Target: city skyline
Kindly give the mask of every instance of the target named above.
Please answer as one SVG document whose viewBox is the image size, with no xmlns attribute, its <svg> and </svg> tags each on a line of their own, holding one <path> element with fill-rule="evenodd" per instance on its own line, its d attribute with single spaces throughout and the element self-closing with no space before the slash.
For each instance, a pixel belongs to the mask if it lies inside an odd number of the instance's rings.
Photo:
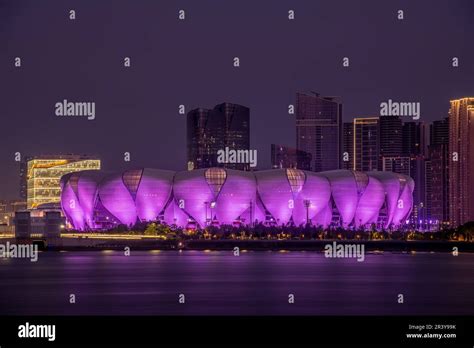
<svg viewBox="0 0 474 348">
<path fill-rule="evenodd" d="M 470 218 L 455 219 L 450 217 L 448 206 L 453 199 L 448 193 L 453 191 L 448 184 L 448 169 L 452 170 L 447 156 L 449 135 L 449 118 L 435 121 L 429 125 L 424 122 L 407 121 L 397 116 L 373 116 L 375 117 L 356 118 L 350 123 L 328 123 L 329 129 L 335 128 L 325 135 L 338 134 L 343 135 L 339 140 L 340 150 L 335 152 L 334 156 L 343 160 L 343 169 L 362 171 L 389 171 L 409 176 L 414 180 L 413 209 L 410 219 L 410 224 L 430 224 L 434 221 L 441 226 L 445 224 L 460 225 L 459 221 L 467 222 Z M 187 171 L 201 168 L 222 167 L 218 162 L 216 154 L 225 146 L 229 145 L 237 149 L 248 149 L 250 109 L 245 106 L 224 102 L 211 109 L 199 108 L 188 112 L 187 147 L 189 158 Z M 46 156 L 30 156 L 22 162 L 20 191 L 24 194 L 28 178 L 28 209 L 59 202 L 59 179 L 62 174 L 71 173 L 81 169 L 74 167 L 73 161 L 92 159 L 94 157 L 82 155 L 66 155 Z M 271 144 L 272 168 L 288 168 L 310 170 L 312 154 L 294 148 Z M 309 98 L 310 108 L 304 107 L 306 113 L 303 118 L 315 115 L 323 120 L 330 120 L 332 116 L 326 117 L 326 112 L 332 113 L 332 108 L 323 108 L 321 103 L 333 103 L 333 98 L 321 97 L 313 92 L 308 94 L 301 93 L 297 95 Z M 140 181 L 138 173 L 143 169 L 134 167 L 126 171 L 127 175 L 124 179 L 129 185 L 135 185 Z M 340 169 L 338 161 L 323 163 L 324 157 L 312 164 L 318 166 L 325 165 L 327 170 Z M 243 162 L 224 166 L 233 169 L 250 169 Z M 321 152 L 321 145 L 316 142 L 306 141 L 306 145 Z M 470 102 L 473 98 L 453 100 L 452 104 Z M 341 105 L 336 103 L 336 120 L 340 118 Z M 322 122 L 315 129 L 323 139 L 324 127 L 318 129 Z M 468 177 L 470 172 L 463 169 L 460 173 Z M 463 151 L 462 158 L 471 157 L 469 153 Z M 305 131 L 310 141 L 313 133 Z M 466 104 L 466 113 L 473 107 Z M 349 164 L 348 168 L 344 166 L 344 157 Z M 69 161 L 73 166 L 69 171 Z M 347 149 L 352 142 L 351 150 Z"/>
<path fill-rule="evenodd" d="M 447 116 L 443 118 L 434 120 L 429 123 L 422 121 L 413 121 L 410 117 L 386 116 L 375 115 L 368 117 L 355 117 L 349 122 L 343 122 L 339 124 L 341 130 L 340 149 L 341 158 L 343 157 L 343 153 L 348 150 L 346 142 L 347 135 L 345 135 L 347 125 L 351 131 L 350 136 L 352 140 L 350 143 L 351 147 L 349 150 L 350 161 L 346 161 L 341 160 L 340 169 L 371 170 L 377 170 L 382 171 L 386 168 L 399 168 L 399 163 L 393 162 L 389 164 L 383 162 L 384 157 L 388 157 L 387 160 L 391 160 L 393 158 L 404 159 L 404 156 L 409 157 L 414 154 L 409 151 L 421 153 L 425 156 L 425 160 L 429 158 L 429 150 L 430 142 L 435 142 L 431 145 L 438 145 L 436 138 L 432 132 L 439 132 L 437 124 L 441 122 L 447 122 L 448 118 Z M 360 164 L 355 168 L 353 155 L 354 135 L 354 122 L 358 122 L 366 119 L 374 120 L 377 130 L 382 133 L 376 137 L 379 138 L 378 143 L 375 147 L 378 153 L 373 155 L 374 164 L 370 164 L 369 168 Z M 59 158 L 74 157 L 94 157 L 102 160 L 101 156 L 82 153 L 80 154 L 68 153 L 60 151 L 56 151 L 51 153 L 37 152 L 33 154 L 21 154 L 21 160 L 18 165 L 17 172 L 17 187 L 11 191 L 18 191 L 9 197 L 5 196 L 0 199 L 9 201 L 26 199 L 25 192 L 24 178 L 22 172 L 26 162 L 32 159 L 39 158 L 54 158 L 55 156 Z M 384 140 L 388 144 L 394 141 L 387 141 L 382 136 L 385 132 L 382 130 L 383 124 L 379 121 L 385 119 L 399 120 L 403 129 L 403 145 L 400 151 L 400 156 L 397 156 L 395 151 L 392 149 L 388 156 L 384 156 L 382 143 Z M 226 101 L 222 101 L 212 109 L 205 109 L 200 107 L 189 111 L 187 114 L 189 125 L 189 118 L 191 114 L 204 111 L 211 112 L 220 106 L 230 105 L 236 107 L 246 109 L 249 115 L 251 109 L 246 106 L 233 103 Z M 409 139 L 416 136 L 412 128 L 422 126 L 422 145 L 420 149 L 414 149 L 419 146 Z M 272 152 L 270 151 L 267 158 L 262 159 L 265 162 L 271 162 L 266 166 L 259 165 L 252 170 L 266 170 L 274 167 L 272 164 Z M 296 151 L 297 149 L 296 144 L 277 144 Z M 124 166 L 124 170 L 142 167 L 134 164 L 130 161 L 128 166 Z M 189 161 L 181 166 L 180 170 L 190 170 Z M 110 171 L 117 170 L 117 168 L 105 167 L 105 169 Z M 200 166 L 200 168 L 208 168 L 216 165 Z M 473 99 L 469 97 L 464 98 L 458 98 L 453 100 Z M 182 145 L 189 150 L 190 143 Z M 252 133 L 248 128 L 247 130 L 252 138 Z M 374 163 L 376 158 L 379 158 L 379 162 Z M 187 127 L 183 133 L 186 135 Z M 406 133 L 405 128 L 410 128 Z M 164 168 L 166 170 L 172 170 L 174 169 Z M 397 169 L 391 171 L 400 172 Z M 3 180 L 0 184 L 0 188 L 3 184 Z M 328 168 L 328 170 L 339 168 Z M 267 146 L 276 144 L 266 144 Z M 307 170 L 306 168 L 297 168 Z M 396 144 L 395 148 L 399 148 Z M 97 154 L 99 151 L 95 151 Z M 401 174 L 405 174 L 403 171 Z M 189 138 L 189 133 L 187 136 Z"/>
</svg>

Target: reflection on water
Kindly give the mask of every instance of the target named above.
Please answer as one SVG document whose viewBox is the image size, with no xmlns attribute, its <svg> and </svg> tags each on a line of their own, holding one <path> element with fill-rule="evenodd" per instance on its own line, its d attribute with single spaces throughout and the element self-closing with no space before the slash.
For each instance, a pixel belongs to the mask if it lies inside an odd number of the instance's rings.
<svg viewBox="0 0 474 348">
<path fill-rule="evenodd" d="M 474 254 L 462 254 L 456 257 L 446 253 L 426 253 L 406 254 L 390 253 L 366 255 L 364 263 L 352 259 L 328 259 L 320 252 L 247 252 L 236 258 L 231 251 L 185 251 L 180 253 L 173 251 L 133 251 L 129 257 L 118 251 L 87 252 L 42 252 L 37 263 L 18 259 L 0 259 L 0 314 L 37 315 L 47 314 L 66 315 L 90 314 L 95 315 L 329 315 L 347 315 L 462 314 L 474 315 Z M 398 293 L 404 295 L 405 304 L 397 304 Z M 76 295 L 76 304 L 69 304 L 70 293 Z M 184 305 L 177 302 L 180 294 L 186 296 Z M 294 295 L 295 304 L 288 303 L 289 293 Z"/>
</svg>

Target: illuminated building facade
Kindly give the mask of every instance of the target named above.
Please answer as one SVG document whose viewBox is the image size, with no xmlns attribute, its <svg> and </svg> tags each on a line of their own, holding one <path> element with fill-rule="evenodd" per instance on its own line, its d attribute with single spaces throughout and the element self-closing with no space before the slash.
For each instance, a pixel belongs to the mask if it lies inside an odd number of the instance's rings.
<svg viewBox="0 0 474 348">
<path fill-rule="evenodd" d="M 317 173 L 295 169 L 276 169 L 252 172 L 213 167 L 213 168 L 176 172 L 144 168 L 111 175 L 100 171 L 86 171 L 67 174 L 61 178 L 61 205 L 68 222 L 77 230 L 107 229 L 122 224 L 131 226 L 138 222 L 157 221 L 183 227 L 193 224 L 197 226 L 219 225 L 252 224 L 260 222 L 272 225 L 293 225 L 300 226 L 308 223 L 325 227 L 332 226 L 367 228 L 374 225 L 386 228 L 397 227 L 404 223 L 412 208 L 413 181 L 410 177 L 390 172 L 370 172 L 366 173 L 347 170 L 336 170 Z"/>
<path fill-rule="evenodd" d="M 0 202 L 0 225 L 4 224 L 9 225 L 11 225 L 13 216 L 14 216 L 15 212 L 21 211 L 26 209 L 26 202 L 22 201 L 11 200 L 7 201 L 3 200 L 1 201 Z"/>
<path fill-rule="evenodd" d="M 448 147 L 449 143 L 449 121 L 446 117 L 444 120 L 434 121 L 430 127 L 430 140 L 429 151 L 430 173 L 427 171 L 430 177 L 426 181 L 430 188 L 429 192 L 427 192 L 430 216 L 433 220 L 438 221 L 442 224 L 447 224 L 449 221 L 449 151 Z"/>
<path fill-rule="evenodd" d="M 469 221 L 474 221 L 474 97 L 450 100 L 451 106 L 449 112 L 449 212 L 450 224 L 454 227 L 461 225 Z"/>
<path fill-rule="evenodd" d="M 59 155 L 55 156 L 40 156 L 29 158 L 25 161 L 25 166 L 24 179 L 26 180 L 27 194 L 27 209 L 34 209 L 43 205 L 60 202 L 61 189 L 60 188 L 60 178 L 66 174 L 73 172 L 88 170 L 100 170 L 100 160 L 94 157 L 79 155 Z"/>
</svg>

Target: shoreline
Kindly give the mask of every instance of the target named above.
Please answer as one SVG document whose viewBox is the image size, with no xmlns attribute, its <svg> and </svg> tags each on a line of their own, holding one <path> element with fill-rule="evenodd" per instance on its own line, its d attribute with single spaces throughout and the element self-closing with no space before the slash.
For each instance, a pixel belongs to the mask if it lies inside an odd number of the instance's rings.
<svg viewBox="0 0 474 348">
<path fill-rule="evenodd" d="M 474 243 L 462 241 L 407 241 L 385 240 L 336 240 L 332 239 L 324 240 L 181 240 L 158 240 L 150 239 L 145 240 L 139 239 L 135 240 L 117 239 L 92 239 L 82 238 L 78 239 L 66 238 L 19 240 L 12 238 L 9 243 L 34 243 L 39 245 L 39 249 L 43 251 L 76 251 L 99 250 L 123 250 L 128 247 L 132 250 L 213 250 L 233 250 L 237 247 L 241 251 L 245 250 L 252 251 L 316 251 L 323 252 L 326 245 L 335 242 L 339 244 L 363 244 L 367 252 L 442 252 L 452 252 L 456 250 L 460 252 L 474 253 Z"/>
</svg>

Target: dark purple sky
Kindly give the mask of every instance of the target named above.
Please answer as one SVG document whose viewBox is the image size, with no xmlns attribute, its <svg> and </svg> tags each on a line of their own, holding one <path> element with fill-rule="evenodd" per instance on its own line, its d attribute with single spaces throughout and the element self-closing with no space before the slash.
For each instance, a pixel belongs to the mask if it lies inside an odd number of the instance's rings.
<svg viewBox="0 0 474 348">
<path fill-rule="evenodd" d="M 473 0 L 361 1 L 348 0 L 306 1 L 217 1 L 194 0 L 186 1 L 100 1 L 0 0 L 0 199 L 16 198 L 19 190 L 19 165 L 13 160 L 16 151 L 26 155 L 61 153 L 92 153 L 100 155 L 105 169 L 115 170 L 143 166 L 176 170 L 185 169 L 185 117 L 177 112 L 179 104 L 185 104 L 188 110 L 198 107 L 210 107 L 225 101 L 243 104 L 251 109 L 251 147 L 258 150 L 259 168 L 270 166 L 270 143 L 279 143 L 295 146 L 294 119 L 287 114 L 287 105 L 293 102 L 296 91 L 313 90 L 325 95 L 340 95 L 344 104 L 344 119 L 379 114 L 379 103 L 388 99 L 421 102 L 421 120 L 429 121 L 446 117 L 450 98 L 474 95 L 474 27 L 472 23 L 474 4 Z M 53 104 L 64 99 L 75 101 L 95 101 L 97 119 L 55 117 Z M 177 20 L 178 9 L 186 9 L 186 21 Z M 123 68 L 124 56 L 132 57 L 132 68 Z M 290 22 L 287 18 L 289 8 L 296 10 L 296 19 Z M 451 67 L 452 56 L 460 57 L 460 68 Z M 67 16 L 70 9 L 76 9 L 77 19 L 71 22 Z M 342 59 L 345 55 L 350 58 L 350 68 L 342 68 Z M 132 161 L 126 164 L 122 158 L 125 151 L 131 152 Z M 240 57 L 241 67 L 237 69 L 232 66 L 234 56 Z M 13 68 L 14 59 L 22 57 L 22 68 Z M 397 20 L 397 9 L 404 10 L 405 20 Z"/>
</svg>

